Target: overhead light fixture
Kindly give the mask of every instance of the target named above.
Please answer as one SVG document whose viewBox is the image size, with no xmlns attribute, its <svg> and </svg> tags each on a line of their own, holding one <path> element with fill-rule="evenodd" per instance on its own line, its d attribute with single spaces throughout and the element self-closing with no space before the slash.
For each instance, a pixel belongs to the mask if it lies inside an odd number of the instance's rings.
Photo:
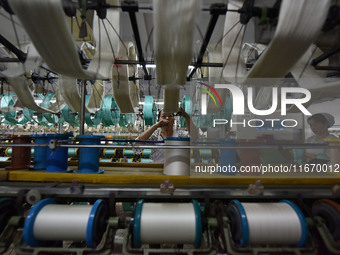
<svg viewBox="0 0 340 255">
<path fill-rule="evenodd" d="M 149 68 L 156 68 L 156 65 L 154 64 L 146 64 L 146 67 Z M 143 66 L 139 64 L 137 64 L 137 68 L 142 68 Z"/>
<path fill-rule="evenodd" d="M 155 102 L 155 104 L 160 105 L 164 105 L 164 102 Z M 139 105 L 144 105 L 144 102 L 139 102 Z"/>
<path fill-rule="evenodd" d="M 156 64 L 146 64 L 146 67 L 149 68 L 156 68 Z M 194 66 L 190 65 L 188 67 L 189 71 L 190 70 L 194 69 Z M 137 68 L 142 68 L 143 66 L 139 64 L 137 64 Z"/>
</svg>

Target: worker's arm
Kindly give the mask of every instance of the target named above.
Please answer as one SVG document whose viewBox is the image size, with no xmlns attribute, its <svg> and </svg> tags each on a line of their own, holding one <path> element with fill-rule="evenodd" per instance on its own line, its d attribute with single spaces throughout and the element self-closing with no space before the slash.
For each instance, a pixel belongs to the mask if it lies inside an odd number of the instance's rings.
<svg viewBox="0 0 340 255">
<path fill-rule="evenodd" d="M 141 134 L 138 138 L 138 140 L 148 140 L 153 133 L 157 130 L 157 128 L 161 127 L 167 124 L 168 122 L 167 120 L 163 119 L 162 119 L 148 129 Z"/>
<path fill-rule="evenodd" d="M 199 138 L 198 137 L 199 133 L 197 128 L 193 122 L 192 121 L 188 113 L 186 113 L 184 109 L 181 107 L 180 107 L 178 112 L 176 113 L 180 116 L 183 116 L 185 120 L 188 131 L 192 140 L 195 141 Z"/>
</svg>

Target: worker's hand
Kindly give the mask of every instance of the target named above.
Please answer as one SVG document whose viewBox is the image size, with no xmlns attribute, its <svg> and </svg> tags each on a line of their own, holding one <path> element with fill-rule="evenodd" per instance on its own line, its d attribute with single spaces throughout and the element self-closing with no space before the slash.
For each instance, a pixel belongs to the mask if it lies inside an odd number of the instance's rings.
<svg viewBox="0 0 340 255">
<path fill-rule="evenodd" d="M 159 127 L 163 127 L 168 125 L 169 123 L 169 121 L 165 119 L 162 118 L 158 121 L 157 126 Z"/>
<path fill-rule="evenodd" d="M 190 117 L 185 111 L 182 107 L 180 107 L 178 112 L 177 113 L 178 116 L 184 116 L 182 117 L 186 118 Z"/>
</svg>

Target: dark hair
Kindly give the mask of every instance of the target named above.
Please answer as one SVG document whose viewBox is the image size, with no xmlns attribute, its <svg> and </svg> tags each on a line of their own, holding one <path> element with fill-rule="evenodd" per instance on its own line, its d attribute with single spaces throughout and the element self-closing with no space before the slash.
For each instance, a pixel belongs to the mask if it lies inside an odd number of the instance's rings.
<svg viewBox="0 0 340 255">
<path fill-rule="evenodd" d="M 158 113 L 158 117 L 157 120 L 158 122 L 160 118 L 162 113 L 163 109 L 160 109 Z"/>
<path fill-rule="evenodd" d="M 160 111 L 159 109 L 157 121 L 159 121 L 162 114 L 163 113 L 163 109 L 161 109 Z"/>
<path fill-rule="evenodd" d="M 315 122 L 323 124 L 326 124 L 329 128 L 329 123 L 327 119 L 321 114 L 317 113 L 319 114 L 315 114 L 311 116 L 307 119 L 307 123 L 308 122 L 312 120 Z"/>
</svg>

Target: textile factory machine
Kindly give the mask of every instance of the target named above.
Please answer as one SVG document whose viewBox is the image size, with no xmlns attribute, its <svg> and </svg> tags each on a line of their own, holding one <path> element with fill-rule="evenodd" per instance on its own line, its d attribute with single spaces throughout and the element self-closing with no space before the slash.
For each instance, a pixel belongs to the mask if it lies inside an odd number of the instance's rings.
<svg viewBox="0 0 340 255">
<path fill-rule="evenodd" d="M 314 148 L 327 148 L 331 152 L 329 164 L 305 164 L 295 149 L 306 149 L 312 146 L 304 143 L 304 121 L 310 106 L 319 102 L 336 100 L 340 94 L 339 72 L 340 8 L 338 1 L 324 0 L 269 0 L 265 1 L 245 0 L 139 0 L 0 0 L 0 7 L 0 122 L 0 254 L 89 254 L 297 254 L 340 254 L 340 164 L 339 139 L 333 139 L 324 144 L 315 144 Z M 143 132 L 156 125 L 162 112 L 171 113 L 174 120 L 174 132 L 199 130 L 199 138 L 195 141 L 180 137 L 168 137 L 163 140 L 136 140 Z M 158 163 L 153 157 L 154 150 L 164 150 L 164 160 Z M 193 122 L 189 126 L 185 116 L 175 116 L 181 106 Z"/>
</svg>

